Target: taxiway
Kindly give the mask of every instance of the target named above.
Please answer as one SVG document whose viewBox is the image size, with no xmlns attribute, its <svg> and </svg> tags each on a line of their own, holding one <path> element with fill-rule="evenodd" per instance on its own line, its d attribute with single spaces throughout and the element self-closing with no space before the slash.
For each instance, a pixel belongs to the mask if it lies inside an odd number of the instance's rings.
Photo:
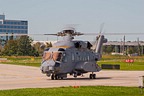
<svg viewBox="0 0 144 96">
<path fill-rule="evenodd" d="M 68 78 L 65 80 L 52 80 L 44 74 L 41 73 L 40 68 L 36 67 L 23 66 L 13 65 L 4 64 L 0 64 L 0 90 L 14 89 L 25 88 L 43 88 L 56 87 L 73 86 L 96 86 L 100 85 L 105 86 L 133 86 L 138 87 L 139 85 L 139 76 L 143 76 L 144 75 L 144 71 L 119 71 L 115 70 L 109 71 L 111 70 L 106 71 L 106 70 L 98 72 L 97 75 L 97 79 L 89 79 L 89 73 L 85 74 L 84 75 L 83 77 L 73 78 L 73 76 L 69 76 L 68 74 Z"/>
</svg>

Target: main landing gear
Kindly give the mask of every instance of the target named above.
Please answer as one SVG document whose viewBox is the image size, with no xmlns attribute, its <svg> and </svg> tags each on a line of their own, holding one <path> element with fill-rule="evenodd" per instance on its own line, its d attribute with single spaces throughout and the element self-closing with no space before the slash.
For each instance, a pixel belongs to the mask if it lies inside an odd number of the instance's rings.
<svg viewBox="0 0 144 96">
<path fill-rule="evenodd" d="M 51 75 L 51 80 L 61 80 L 66 79 L 66 76 L 54 74 Z"/>
<path fill-rule="evenodd" d="M 93 74 L 93 73 L 89 75 L 89 78 L 92 79 L 96 79 L 96 74 Z"/>
</svg>

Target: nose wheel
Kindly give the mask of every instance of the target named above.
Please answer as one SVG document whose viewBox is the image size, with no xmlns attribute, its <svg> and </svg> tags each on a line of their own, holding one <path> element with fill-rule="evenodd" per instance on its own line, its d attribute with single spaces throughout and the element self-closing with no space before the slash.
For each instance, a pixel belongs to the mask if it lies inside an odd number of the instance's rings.
<svg viewBox="0 0 144 96">
<path fill-rule="evenodd" d="M 54 74 L 51 75 L 51 80 L 54 80 L 55 78 Z"/>
<path fill-rule="evenodd" d="M 51 75 L 51 80 L 56 80 L 60 79 L 58 75 L 54 74 Z"/>
<path fill-rule="evenodd" d="M 90 74 L 89 77 L 91 79 L 96 79 L 96 74 Z"/>
<path fill-rule="evenodd" d="M 52 74 L 51 76 L 51 80 L 60 80 L 61 78 L 61 80 L 66 78 L 65 76 L 65 78 L 61 76 L 56 74 Z"/>
</svg>

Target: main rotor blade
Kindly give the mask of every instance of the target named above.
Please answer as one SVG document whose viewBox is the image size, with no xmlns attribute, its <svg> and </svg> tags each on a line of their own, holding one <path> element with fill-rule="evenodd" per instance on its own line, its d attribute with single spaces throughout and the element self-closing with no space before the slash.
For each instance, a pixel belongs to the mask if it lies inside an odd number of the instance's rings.
<svg viewBox="0 0 144 96">
<path fill-rule="evenodd" d="M 102 34 L 96 33 L 84 33 L 84 35 L 144 35 L 144 33 L 100 33 Z"/>
<path fill-rule="evenodd" d="M 56 35 L 57 37 L 57 34 L 43 34 L 46 35 Z"/>
<path fill-rule="evenodd" d="M 144 33 L 100 33 L 102 34 L 98 33 L 82 33 L 78 32 L 74 34 L 78 36 L 81 35 L 144 35 Z M 0 34 L 0 36 L 25 36 L 23 35 L 28 36 L 34 36 L 47 35 L 52 35 L 59 36 L 62 34 Z"/>
</svg>

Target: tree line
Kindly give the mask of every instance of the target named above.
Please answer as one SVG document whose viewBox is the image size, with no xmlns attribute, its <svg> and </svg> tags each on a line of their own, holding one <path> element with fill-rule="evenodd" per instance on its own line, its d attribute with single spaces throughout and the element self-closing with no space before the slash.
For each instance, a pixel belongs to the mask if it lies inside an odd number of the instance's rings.
<svg viewBox="0 0 144 96">
<path fill-rule="evenodd" d="M 45 48 L 47 47 L 51 47 L 52 46 L 51 42 L 50 45 L 48 42 L 46 46 L 43 45 L 42 47 L 41 45 L 38 41 L 36 44 L 32 45 L 33 40 L 28 36 L 22 36 L 19 38 L 14 40 L 12 39 L 8 40 L 4 46 L 5 47 L 1 47 L 0 50 L 0 55 L 7 56 L 37 56 L 41 55 Z"/>
<path fill-rule="evenodd" d="M 139 55 L 143 55 L 144 53 L 144 46 L 136 45 L 138 46 L 123 46 L 109 45 L 104 45 L 102 48 L 103 52 L 102 50 L 103 54 L 111 54 L 113 52 L 118 53 L 122 53 L 126 55 L 130 54 L 134 54 L 137 53 Z"/>
<path fill-rule="evenodd" d="M 21 36 L 21 37 L 17 39 L 12 39 L 14 38 L 9 39 L 3 47 L 0 47 L 0 55 L 5 56 L 38 56 L 42 55 L 43 52 L 46 48 L 51 47 L 52 47 L 52 43 L 50 42 L 51 43 L 46 43 L 46 45 L 42 44 L 39 42 L 36 43 L 32 45 L 33 40 L 28 36 Z M 144 53 L 144 48 L 143 48 L 144 46 L 128 46 L 130 47 L 124 46 L 124 48 L 121 48 L 121 46 L 108 45 L 104 45 L 102 48 L 103 55 L 104 54 L 111 54 L 113 52 L 128 54 L 138 53 L 139 55 L 143 55 Z"/>
</svg>

